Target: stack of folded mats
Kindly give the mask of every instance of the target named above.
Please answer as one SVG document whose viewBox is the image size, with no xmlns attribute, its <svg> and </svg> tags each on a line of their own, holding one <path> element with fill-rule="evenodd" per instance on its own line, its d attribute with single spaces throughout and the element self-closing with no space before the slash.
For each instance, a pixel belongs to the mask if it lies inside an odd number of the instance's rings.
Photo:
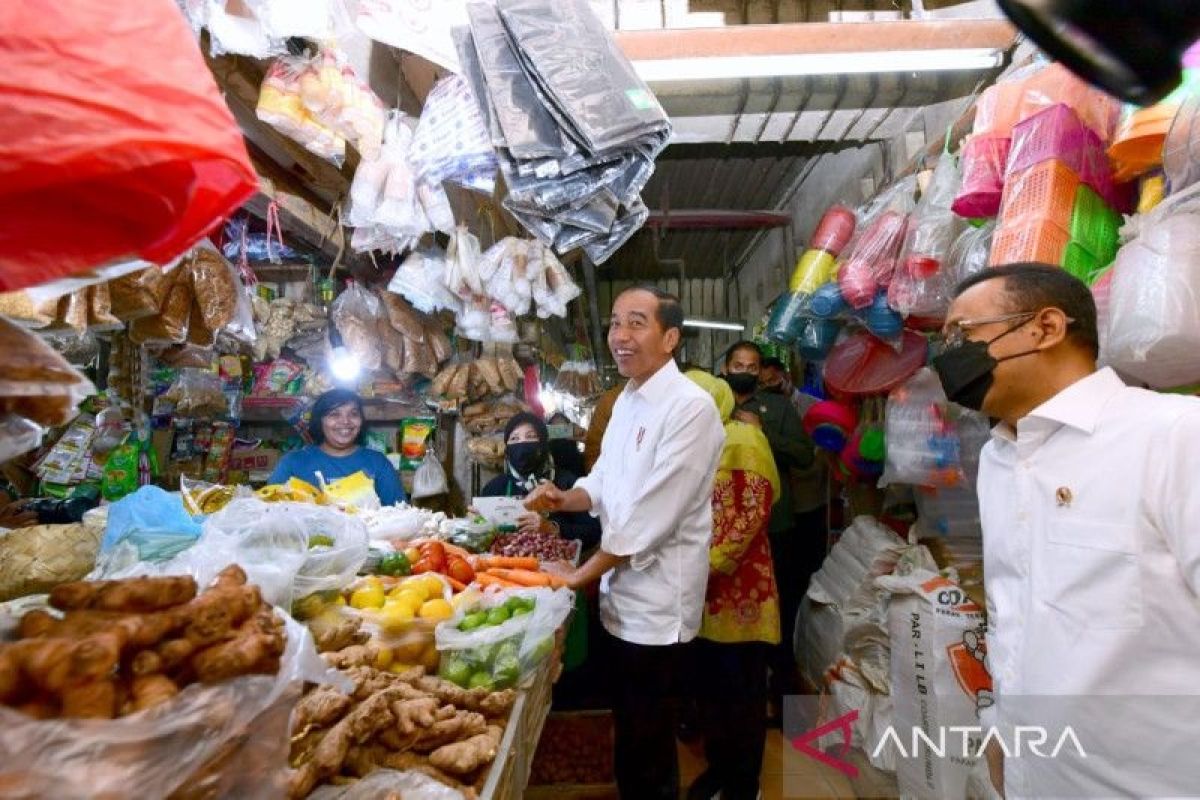
<svg viewBox="0 0 1200 800">
<path fill-rule="evenodd" d="M 475 96 L 496 151 L 507 192 L 502 204 L 534 235 L 561 253 L 581 246 L 595 264 L 605 261 L 641 227 L 649 214 L 639 195 L 653 172 L 654 160 L 670 140 L 671 126 L 664 111 L 585 0 L 499 0 L 494 4 L 480 2 L 468 4 L 470 26 L 454 30 L 465 77 Z"/>
</svg>

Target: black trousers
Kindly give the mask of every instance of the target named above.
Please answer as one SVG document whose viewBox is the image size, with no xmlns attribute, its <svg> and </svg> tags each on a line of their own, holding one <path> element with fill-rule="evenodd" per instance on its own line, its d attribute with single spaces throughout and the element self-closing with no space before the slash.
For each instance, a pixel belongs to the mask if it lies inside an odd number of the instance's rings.
<svg viewBox="0 0 1200 800">
<path fill-rule="evenodd" d="M 781 641 L 769 658 L 772 673 L 771 692 L 776 703 L 780 702 L 783 695 L 798 693 L 800 689 L 793 640 L 796 616 L 812 576 L 820 567 L 826 555 L 827 532 L 826 507 L 797 515 L 794 528 L 769 534 L 774 569 L 780 595 Z"/>
<path fill-rule="evenodd" d="M 679 773 L 675 734 L 676 709 L 686 645 L 678 644 L 659 646 L 633 644 L 606 634 L 609 678 L 612 690 L 615 743 L 615 770 L 619 794 L 622 800 L 677 800 L 679 793 Z"/>
<path fill-rule="evenodd" d="M 693 644 L 693 653 L 700 690 L 697 698 L 708 766 L 719 782 L 723 800 L 755 800 L 758 792 L 766 736 L 767 660 L 772 646 L 762 642 L 720 643 L 698 639 Z"/>
</svg>

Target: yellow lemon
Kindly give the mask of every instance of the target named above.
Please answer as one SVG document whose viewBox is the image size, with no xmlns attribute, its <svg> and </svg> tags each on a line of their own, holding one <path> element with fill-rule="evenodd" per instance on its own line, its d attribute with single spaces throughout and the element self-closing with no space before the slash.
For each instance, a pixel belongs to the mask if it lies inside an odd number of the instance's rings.
<svg viewBox="0 0 1200 800">
<path fill-rule="evenodd" d="M 420 578 L 425 588 L 426 600 L 433 600 L 444 597 L 445 585 L 439 578 L 433 575 L 425 575 Z"/>
<path fill-rule="evenodd" d="M 383 670 L 388 668 L 393 662 L 393 652 L 390 647 L 380 646 L 374 664 L 375 668 Z"/>
<path fill-rule="evenodd" d="M 415 613 L 421 606 L 425 602 L 426 598 L 424 594 L 411 589 L 405 589 L 393 595 L 392 599 L 396 602 L 404 605 Z"/>
<path fill-rule="evenodd" d="M 440 621 L 448 619 L 453 615 L 454 611 L 449 602 L 443 599 L 434 599 L 426 602 L 420 607 L 418 615 L 420 618 Z"/>
<path fill-rule="evenodd" d="M 385 603 L 380 613 L 379 623 L 388 628 L 403 627 L 414 620 L 414 609 L 404 602 L 391 600 Z"/>
<path fill-rule="evenodd" d="M 385 599 L 385 595 L 381 587 L 375 586 L 368 586 L 355 590 L 351 595 L 350 600 L 350 604 L 353 608 L 360 609 L 375 609 L 380 608 L 384 605 Z"/>
</svg>

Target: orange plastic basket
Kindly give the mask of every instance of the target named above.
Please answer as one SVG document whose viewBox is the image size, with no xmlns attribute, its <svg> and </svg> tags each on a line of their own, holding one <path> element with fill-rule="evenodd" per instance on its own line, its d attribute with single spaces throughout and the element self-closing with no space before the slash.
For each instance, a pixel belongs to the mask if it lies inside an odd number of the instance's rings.
<svg viewBox="0 0 1200 800">
<path fill-rule="evenodd" d="M 989 265 L 994 266 L 1022 262 L 1036 262 L 1054 265 L 1060 265 L 1070 239 L 1069 233 L 1062 227 L 1052 222 L 1042 221 L 1034 221 L 1015 224 L 1005 224 L 996 230 L 993 241 Z"/>
<path fill-rule="evenodd" d="M 1014 223 L 1051 222 L 1063 228 L 1070 226 L 1076 193 L 1080 182 L 1077 174 L 1061 161 L 1050 159 L 1009 176 L 1006 182 L 1000 214 L 1002 224 Z"/>
</svg>

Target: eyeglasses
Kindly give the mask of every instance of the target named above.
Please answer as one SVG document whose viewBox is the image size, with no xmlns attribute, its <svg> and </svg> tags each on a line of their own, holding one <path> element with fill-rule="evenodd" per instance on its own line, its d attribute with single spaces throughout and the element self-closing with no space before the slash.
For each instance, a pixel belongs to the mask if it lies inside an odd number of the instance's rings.
<svg viewBox="0 0 1200 800">
<path fill-rule="evenodd" d="M 965 342 L 969 331 L 984 325 L 1018 320 L 1022 320 L 1021 324 L 1035 317 L 1038 312 L 1018 312 L 1005 315 L 968 320 L 958 320 L 948 324 L 943 331 L 946 348 L 959 346 Z"/>
</svg>

